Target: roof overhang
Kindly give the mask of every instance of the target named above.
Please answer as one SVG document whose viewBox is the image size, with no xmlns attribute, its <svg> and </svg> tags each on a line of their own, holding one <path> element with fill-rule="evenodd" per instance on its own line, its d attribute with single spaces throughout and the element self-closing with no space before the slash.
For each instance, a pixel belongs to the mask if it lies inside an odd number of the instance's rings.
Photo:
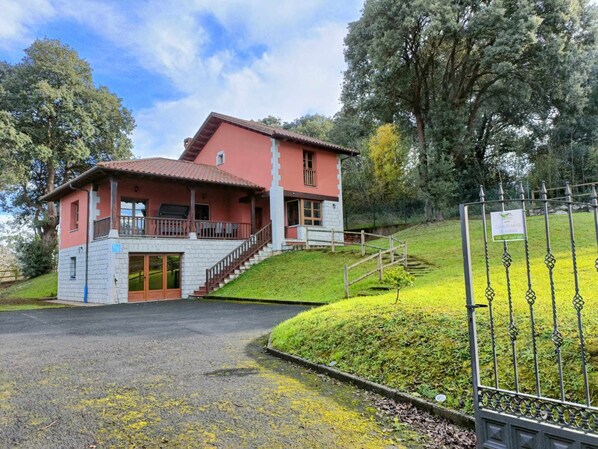
<svg viewBox="0 0 598 449">
<path fill-rule="evenodd" d="M 73 190 L 82 188 L 90 184 L 102 181 L 110 176 L 119 177 L 124 177 L 138 179 L 148 179 L 160 181 L 176 181 L 179 183 L 190 187 L 204 185 L 220 186 L 245 191 L 250 191 L 258 192 L 264 190 L 261 186 L 246 186 L 223 182 L 216 182 L 204 180 L 195 180 L 183 177 L 146 173 L 142 173 L 96 165 L 72 180 L 59 186 L 53 191 L 41 197 L 40 201 L 57 201 L 72 192 Z"/>
</svg>

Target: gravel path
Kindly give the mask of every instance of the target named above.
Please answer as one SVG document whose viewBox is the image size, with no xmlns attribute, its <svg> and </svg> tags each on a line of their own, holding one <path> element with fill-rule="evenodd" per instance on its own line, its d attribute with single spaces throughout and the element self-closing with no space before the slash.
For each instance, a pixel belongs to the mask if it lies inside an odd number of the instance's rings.
<svg viewBox="0 0 598 449">
<path fill-rule="evenodd" d="M 390 425 L 381 418 L 370 395 L 265 355 L 262 350 L 265 334 L 279 322 L 301 311 L 304 307 L 207 301 L 178 301 L 99 307 L 0 313 L 0 447 L 5 448 L 263 448 L 414 448 L 429 447 L 421 436 L 406 425 Z"/>
</svg>

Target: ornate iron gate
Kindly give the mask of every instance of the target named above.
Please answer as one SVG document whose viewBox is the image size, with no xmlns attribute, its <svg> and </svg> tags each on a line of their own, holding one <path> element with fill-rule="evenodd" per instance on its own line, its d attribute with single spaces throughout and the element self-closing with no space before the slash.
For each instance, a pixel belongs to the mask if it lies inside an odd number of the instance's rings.
<svg viewBox="0 0 598 449">
<path fill-rule="evenodd" d="M 478 449 L 598 449 L 598 408 L 592 405 L 592 387 L 598 386 L 598 361 L 592 364 L 591 355 L 598 359 L 598 322 L 584 327 L 588 307 L 598 307 L 598 259 L 595 254 L 598 243 L 598 200 L 593 186 L 590 203 L 574 201 L 568 184 L 563 199 L 549 199 L 544 184 L 540 201 L 526 199 L 523 186 L 519 185 L 518 199 L 506 199 L 501 185 L 497 200 L 486 200 L 484 190 L 480 189 L 480 202 L 460 205 L 462 240 L 473 384 L 473 393 Z M 585 231 L 583 254 L 576 245 L 576 231 Z M 553 228 L 556 224 L 563 237 L 557 240 Z M 475 295 L 485 298 L 476 304 Z M 581 218 L 584 224 L 583 229 L 577 223 Z M 488 215 L 491 219 L 490 237 Z M 507 210 L 514 204 L 516 209 Z"/>
</svg>

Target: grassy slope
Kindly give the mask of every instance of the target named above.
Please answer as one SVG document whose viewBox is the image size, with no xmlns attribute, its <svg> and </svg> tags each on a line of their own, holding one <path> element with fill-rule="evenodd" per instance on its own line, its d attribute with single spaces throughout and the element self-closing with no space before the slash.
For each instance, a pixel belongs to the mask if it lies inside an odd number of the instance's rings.
<svg viewBox="0 0 598 449">
<path fill-rule="evenodd" d="M 50 304 L 40 301 L 40 299 L 56 296 L 57 288 L 57 273 L 51 273 L 17 283 L 0 291 L 0 311 L 25 310 L 46 307 L 63 307 L 55 304 Z"/>
<path fill-rule="evenodd" d="M 214 296 L 240 298 L 296 300 L 310 302 L 334 302 L 344 298 L 343 275 L 343 264 L 351 265 L 361 259 L 358 247 L 345 247 L 334 253 L 327 251 L 295 251 L 272 257 L 253 267 L 245 274 L 214 293 Z M 378 286 L 377 278 L 373 276 L 352 287 L 351 293 L 365 295 L 373 293 L 372 288 Z M 365 263 L 361 270 L 351 272 L 351 278 L 355 278 L 362 272 L 373 269 L 376 262 Z M 386 241 L 381 241 L 379 247 L 389 246 Z"/>
<path fill-rule="evenodd" d="M 471 412 L 467 319 L 465 311 L 459 222 L 454 221 L 416 227 L 400 232 L 397 237 L 408 242 L 409 252 L 434 264 L 438 269 L 419 278 L 415 285 L 401 293 L 402 302 L 397 306 L 392 305 L 394 295 L 388 294 L 372 298 L 355 298 L 306 312 L 278 326 L 273 333 L 273 344 L 278 348 L 320 363 L 335 361 L 340 369 L 358 374 L 393 387 L 432 398 L 438 393 L 447 394 L 447 406 Z M 574 293 L 566 216 L 552 216 L 551 220 L 553 251 L 557 259 L 556 286 L 560 328 L 565 337 L 563 352 L 566 391 L 568 399 L 581 399 L 582 387 L 578 349 L 577 323 L 571 300 Z M 556 394 L 558 386 L 555 365 L 554 347 L 550 340 L 552 325 L 548 276 L 543 262 L 545 251 L 542 216 L 529 219 L 532 278 L 537 296 L 536 314 L 540 365 L 544 395 Z M 598 283 L 594 262 L 597 252 L 592 214 L 577 214 L 575 218 L 581 292 L 586 302 L 584 317 L 590 362 L 598 366 L 598 343 L 596 339 L 598 328 Z M 519 329 L 519 374 L 523 391 L 533 393 L 533 356 L 528 344 L 530 332 L 529 307 L 525 301 L 526 281 L 523 242 L 513 242 L 510 247 L 514 262 L 511 270 L 515 319 Z M 497 295 L 494 303 L 496 324 L 500 388 L 512 388 L 513 377 L 510 362 L 511 346 L 507 335 L 508 315 L 504 269 L 499 261 L 503 244 L 490 242 L 492 282 Z M 476 302 L 484 302 L 485 276 L 483 261 L 482 228 L 480 220 L 471 222 Z M 479 309 L 478 324 L 482 378 L 486 384 L 492 385 L 492 368 L 488 327 L 488 309 Z M 592 391 L 598 390 L 598 372 L 590 365 L 590 380 Z"/>
</svg>

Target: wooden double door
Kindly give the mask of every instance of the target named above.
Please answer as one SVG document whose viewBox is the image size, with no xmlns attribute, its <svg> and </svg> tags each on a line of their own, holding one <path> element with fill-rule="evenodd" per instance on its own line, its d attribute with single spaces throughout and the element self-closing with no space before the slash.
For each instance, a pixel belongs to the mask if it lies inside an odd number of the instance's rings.
<svg viewBox="0 0 598 449">
<path fill-rule="evenodd" d="M 128 282 L 128 302 L 168 299 L 181 299 L 181 254 L 129 254 Z"/>
</svg>

